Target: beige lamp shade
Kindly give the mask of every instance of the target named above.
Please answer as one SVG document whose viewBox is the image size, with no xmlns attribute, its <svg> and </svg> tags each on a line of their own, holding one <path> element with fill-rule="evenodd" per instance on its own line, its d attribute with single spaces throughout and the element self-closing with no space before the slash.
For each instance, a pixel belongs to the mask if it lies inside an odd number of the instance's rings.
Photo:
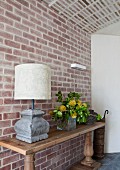
<svg viewBox="0 0 120 170">
<path fill-rule="evenodd" d="M 35 100 L 44 99 L 51 99 L 51 69 L 47 65 L 41 64 L 20 64 L 22 65 L 17 65 L 15 68 L 15 88 L 14 99 L 37 99 Z"/>
</svg>

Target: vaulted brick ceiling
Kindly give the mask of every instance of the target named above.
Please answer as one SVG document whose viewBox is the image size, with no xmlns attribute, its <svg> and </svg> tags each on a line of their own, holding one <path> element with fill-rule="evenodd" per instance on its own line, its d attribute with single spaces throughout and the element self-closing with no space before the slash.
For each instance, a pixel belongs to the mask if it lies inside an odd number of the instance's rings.
<svg viewBox="0 0 120 170">
<path fill-rule="evenodd" d="M 49 7 L 50 7 L 57 11 L 61 16 L 65 18 L 69 21 L 71 21 L 74 25 L 78 26 L 82 29 L 90 33 L 93 33 L 100 29 L 117 22 L 120 21 L 120 0 L 42 0 L 47 3 Z"/>
</svg>

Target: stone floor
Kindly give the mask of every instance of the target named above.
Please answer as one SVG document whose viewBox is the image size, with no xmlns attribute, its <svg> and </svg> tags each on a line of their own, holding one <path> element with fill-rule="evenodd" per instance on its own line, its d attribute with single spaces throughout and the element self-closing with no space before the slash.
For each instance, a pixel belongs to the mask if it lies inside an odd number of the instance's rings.
<svg viewBox="0 0 120 170">
<path fill-rule="evenodd" d="M 102 163 L 102 166 L 98 169 L 101 170 L 120 170 L 120 153 L 112 153 L 108 154 L 105 154 L 105 157 L 100 161 L 98 161 Z"/>
</svg>

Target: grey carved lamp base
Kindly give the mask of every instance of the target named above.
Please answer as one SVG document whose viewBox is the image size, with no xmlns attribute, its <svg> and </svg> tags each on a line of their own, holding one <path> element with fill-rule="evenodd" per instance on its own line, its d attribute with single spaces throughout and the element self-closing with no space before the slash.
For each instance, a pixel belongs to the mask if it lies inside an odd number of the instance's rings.
<svg viewBox="0 0 120 170">
<path fill-rule="evenodd" d="M 30 110 L 25 110 L 22 112 L 21 113 L 21 118 L 20 120 L 16 122 L 14 129 L 15 129 L 17 135 L 16 136 L 17 139 L 24 141 L 28 143 L 32 143 L 40 140 L 48 138 L 48 134 L 47 134 L 49 131 L 49 124 L 46 120 L 42 118 L 42 116 L 44 113 L 43 111 L 39 110 L 34 110 L 28 109 Z"/>
</svg>

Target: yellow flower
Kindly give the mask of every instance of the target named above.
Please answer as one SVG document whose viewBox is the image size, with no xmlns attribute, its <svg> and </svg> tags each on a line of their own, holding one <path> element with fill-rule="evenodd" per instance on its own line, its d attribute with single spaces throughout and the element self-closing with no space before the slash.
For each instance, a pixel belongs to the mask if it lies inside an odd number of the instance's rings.
<svg viewBox="0 0 120 170">
<path fill-rule="evenodd" d="M 69 103 L 70 106 L 75 106 L 76 105 L 76 101 L 74 100 L 70 100 Z"/>
<path fill-rule="evenodd" d="M 66 107 L 63 105 L 62 104 L 59 108 L 60 111 L 63 112 L 61 111 L 66 111 Z"/>
<path fill-rule="evenodd" d="M 53 113 L 54 115 L 53 111 L 49 111 L 49 113 L 52 117 Z"/>
<path fill-rule="evenodd" d="M 78 117 L 77 116 L 77 113 L 75 112 L 74 112 L 71 117 L 74 118 Z"/>
<path fill-rule="evenodd" d="M 82 101 L 80 100 L 78 100 L 77 103 L 80 107 L 82 105 Z"/>
<path fill-rule="evenodd" d="M 87 107 L 87 104 L 85 103 L 81 104 L 85 107 Z"/>
</svg>

